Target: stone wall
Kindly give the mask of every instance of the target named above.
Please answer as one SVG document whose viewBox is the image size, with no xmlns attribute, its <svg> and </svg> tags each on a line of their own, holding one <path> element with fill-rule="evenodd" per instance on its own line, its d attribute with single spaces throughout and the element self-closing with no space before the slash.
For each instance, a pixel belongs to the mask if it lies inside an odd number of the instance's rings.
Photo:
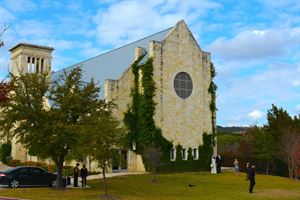
<svg viewBox="0 0 300 200">
<path fill-rule="evenodd" d="M 153 57 L 154 74 L 154 78 L 156 89 L 156 95 L 154 98 L 156 105 L 156 109 L 154 118 L 156 125 L 162 129 L 162 133 L 164 137 L 173 143 L 174 147 L 179 143 L 185 148 L 197 148 L 202 142 L 202 136 L 203 132 L 212 133 L 212 129 L 211 112 L 209 106 L 211 100 L 211 96 L 208 92 L 209 85 L 211 80 L 210 69 L 210 53 L 202 51 L 193 36 L 184 22 L 180 21 L 170 32 L 162 42 L 155 41 L 149 42 L 149 57 Z M 117 118 L 122 121 L 125 113 L 131 103 L 131 98 L 130 94 L 133 83 L 133 76 L 131 69 L 127 69 L 118 80 L 107 80 L 105 85 L 107 100 L 114 100 L 117 106 L 114 113 Z M 180 72 L 185 72 L 190 75 L 193 82 L 193 90 L 191 95 L 185 99 L 180 98 L 176 93 L 174 87 L 174 78 Z M 129 157 L 129 170 L 133 171 L 139 168 L 144 169 L 141 161 L 136 161 L 138 155 L 132 152 Z"/>
<path fill-rule="evenodd" d="M 155 122 L 162 130 L 163 136 L 175 145 L 180 144 L 185 148 L 197 148 L 202 142 L 202 132 L 212 133 L 211 112 L 209 106 L 211 97 L 207 90 L 209 86 L 211 78 L 210 73 L 210 54 L 201 50 L 185 23 L 181 20 L 171 31 L 164 41 L 160 42 L 154 42 L 150 43 L 150 54 L 154 59 L 154 79 L 157 87 L 155 101 L 157 103 L 156 108 Z M 174 78 L 178 72 L 185 72 L 190 75 L 193 82 L 193 90 L 191 95 L 186 99 L 182 99 L 175 94 L 174 85 Z"/>
<path fill-rule="evenodd" d="M 52 60 L 51 54 L 52 50 L 40 48 L 24 45 L 20 45 L 20 46 L 12 50 L 11 51 L 10 72 L 16 75 L 20 73 L 25 73 L 30 72 L 27 70 L 28 56 L 32 62 L 32 58 L 35 58 L 34 62 L 37 64 L 37 60 L 35 59 L 39 59 L 39 68 L 41 65 L 41 59 L 43 59 L 43 70 L 49 72 L 51 71 L 51 58 Z"/>
</svg>

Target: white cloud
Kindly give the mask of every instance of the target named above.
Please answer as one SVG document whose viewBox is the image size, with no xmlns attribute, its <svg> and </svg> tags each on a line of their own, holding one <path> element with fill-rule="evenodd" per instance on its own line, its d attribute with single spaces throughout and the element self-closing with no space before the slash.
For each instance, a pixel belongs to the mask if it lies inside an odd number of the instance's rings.
<svg viewBox="0 0 300 200">
<path fill-rule="evenodd" d="M 297 64 L 287 64 L 281 63 L 267 64 L 263 61 L 251 63 L 250 67 L 248 62 L 236 62 L 220 63 L 219 68 L 229 68 L 228 74 L 226 70 L 220 71 L 216 78 L 216 82 L 218 86 L 217 107 L 219 111 L 217 117 L 218 122 L 223 124 L 244 122 L 252 123 L 248 115 L 249 109 L 253 111 L 254 110 L 264 111 L 270 109 L 271 105 L 274 104 L 282 107 L 288 110 L 291 114 L 295 113 L 295 107 L 298 103 L 300 98 L 300 87 L 291 87 L 291 82 L 298 79 L 300 69 Z M 258 120 L 259 124 L 267 121 L 264 117 Z M 229 69 L 233 65 L 234 70 Z M 238 120 L 233 117 L 239 116 Z M 238 68 L 238 64 L 243 67 Z"/>
<path fill-rule="evenodd" d="M 253 110 L 252 112 L 248 113 L 248 116 L 254 120 L 256 120 L 260 119 L 263 115 L 263 113 L 261 111 L 257 110 Z"/>
<path fill-rule="evenodd" d="M 110 5 L 107 10 L 100 9 L 97 14 L 93 19 L 94 22 L 97 26 L 97 35 L 99 44 L 104 45 L 102 46 L 109 45 L 118 46 L 135 40 L 166 28 L 173 26 L 178 20 L 185 19 L 187 23 L 194 24 L 200 23 L 199 17 L 203 16 L 211 9 L 218 8 L 220 5 L 216 3 L 208 1 L 197 1 L 193 0 L 187 1 L 181 1 L 177 0 L 175 1 L 122 1 Z"/>
<path fill-rule="evenodd" d="M 229 60 L 241 60 L 258 59 L 273 56 L 281 56 L 286 53 L 288 47 L 297 45 L 300 41 L 299 42 L 300 27 L 295 28 L 286 29 L 278 30 L 273 29 L 259 30 L 250 30 L 239 32 L 234 38 L 228 39 L 222 37 L 217 39 L 211 45 L 210 43 L 209 49 L 217 56 Z"/>
</svg>

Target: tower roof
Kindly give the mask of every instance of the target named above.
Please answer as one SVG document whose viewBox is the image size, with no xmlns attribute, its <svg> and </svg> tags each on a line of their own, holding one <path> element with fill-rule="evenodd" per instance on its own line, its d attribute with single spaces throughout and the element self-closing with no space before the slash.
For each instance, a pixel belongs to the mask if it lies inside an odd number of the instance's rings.
<svg viewBox="0 0 300 200">
<path fill-rule="evenodd" d="M 43 49 L 51 51 L 55 50 L 53 49 L 55 48 L 44 46 L 38 45 L 26 43 L 20 43 L 16 45 L 9 50 L 10 51 L 12 51 L 20 47 L 29 47 L 34 48 Z"/>
</svg>

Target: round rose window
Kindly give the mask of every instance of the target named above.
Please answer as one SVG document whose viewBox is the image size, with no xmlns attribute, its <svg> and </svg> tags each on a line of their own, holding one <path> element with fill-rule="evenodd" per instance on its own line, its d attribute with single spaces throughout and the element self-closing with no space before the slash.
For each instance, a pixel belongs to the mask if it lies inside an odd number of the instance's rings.
<svg viewBox="0 0 300 200">
<path fill-rule="evenodd" d="M 193 89 L 193 84 L 190 75 L 184 72 L 180 72 L 175 76 L 174 83 L 174 88 L 176 93 L 180 98 L 184 99 L 188 98 L 191 94 Z"/>
</svg>

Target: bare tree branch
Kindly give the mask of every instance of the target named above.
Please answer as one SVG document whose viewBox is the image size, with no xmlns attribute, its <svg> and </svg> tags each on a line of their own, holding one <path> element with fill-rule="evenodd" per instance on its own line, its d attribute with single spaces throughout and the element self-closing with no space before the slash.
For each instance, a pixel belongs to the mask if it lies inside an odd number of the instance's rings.
<svg viewBox="0 0 300 200">
<path fill-rule="evenodd" d="M 4 23 L 4 24 L 0 31 L 0 39 L 4 33 L 5 32 L 10 28 L 10 24 Z"/>
</svg>

